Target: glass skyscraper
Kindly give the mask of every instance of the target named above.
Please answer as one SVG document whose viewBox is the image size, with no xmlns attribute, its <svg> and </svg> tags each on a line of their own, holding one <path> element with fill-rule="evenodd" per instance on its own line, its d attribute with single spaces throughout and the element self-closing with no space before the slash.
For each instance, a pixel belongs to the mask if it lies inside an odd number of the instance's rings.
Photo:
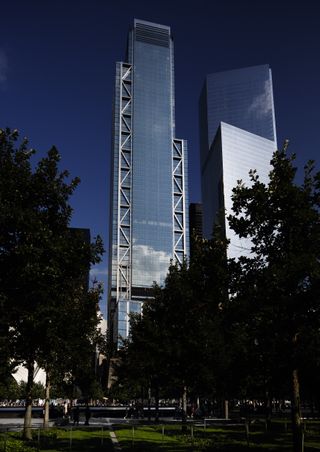
<svg viewBox="0 0 320 452">
<path fill-rule="evenodd" d="M 152 282 L 163 283 L 172 259 L 182 263 L 183 256 L 189 254 L 187 171 L 187 141 L 175 138 L 174 75 L 173 44 L 170 27 L 135 19 L 133 29 L 129 32 L 126 62 L 117 62 L 114 105 L 111 203 L 110 266 L 108 317 L 109 325 L 114 342 L 119 344 L 119 337 L 127 338 L 129 329 L 129 313 L 140 312 L 143 301 L 152 295 Z"/>
<path fill-rule="evenodd" d="M 229 228 L 226 216 L 231 213 L 231 202 L 232 188 L 236 186 L 238 180 L 242 180 L 245 184 L 250 184 L 248 173 L 250 169 L 256 169 L 262 182 L 267 182 L 270 169 L 270 161 L 276 148 L 276 133 L 271 70 L 268 65 L 258 66 L 211 74 L 207 76 L 200 99 L 200 130 L 201 174 L 203 213 L 203 228 L 204 236 L 208 238 L 212 235 L 214 224 L 218 219 L 224 228 L 226 236 L 230 241 L 228 254 L 231 258 L 246 254 L 250 251 L 250 241 L 238 238 Z"/>
</svg>

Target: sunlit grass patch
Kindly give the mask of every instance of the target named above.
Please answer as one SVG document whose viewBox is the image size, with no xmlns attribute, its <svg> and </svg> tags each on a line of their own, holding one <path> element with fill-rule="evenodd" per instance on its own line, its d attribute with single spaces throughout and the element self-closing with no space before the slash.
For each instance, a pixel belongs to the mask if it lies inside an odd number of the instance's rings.
<svg viewBox="0 0 320 452">
<path fill-rule="evenodd" d="M 292 439 L 291 432 L 276 428 L 273 432 L 272 430 L 266 431 L 263 423 L 250 426 L 248 435 L 244 425 L 228 427 L 213 427 L 187 426 L 187 432 L 182 431 L 181 425 L 177 424 L 173 425 L 157 425 L 151 426 L 134 425 L 118 426 L 116 429 L 116 435 L 124 451 L 132 450 L 147 451 L 167 451 L 165 452 L 200 451 L 206 452 L 215 451 L 249 451 L 253 452 L 264 451 L 292 451 Z M 320 450 L 320 431 L 314 436 L 314 428 L 311 435 L 311 431 L 305 434 L 305 442 L 306 450 L 311 451 Z"/>
</svg>

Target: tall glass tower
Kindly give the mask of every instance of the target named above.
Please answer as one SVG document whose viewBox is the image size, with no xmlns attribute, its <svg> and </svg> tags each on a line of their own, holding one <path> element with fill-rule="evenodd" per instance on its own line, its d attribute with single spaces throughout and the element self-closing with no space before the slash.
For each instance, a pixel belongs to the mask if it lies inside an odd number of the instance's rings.
<svg viewBox="0 0 320 452">
<path fill-rule="evenodd" d="M 169 27 L 140 20 L 135 20 L 133 29 L 129 32 L 126 62 L 117 62 L 113 122 L 113 142 L 111 196 L 110 267 L 108 315 L 109 325 L 114 342 L 119 344 L 119 338 L 127 338 L 129 329 L 129 313 L 140 312 L 143 301 L 152 295 L 152 286 L 155 281 L 160 284 L 164 281 L 171 259 L 182 263 L 183 256 L 189 254 L 187 171 L 187 141 L 175 138 L 174 77 L 173 42 Z"/>
<path fill-rule="evenodd" d="M 231 212 L 232 204 L 231 200 L 232 188 L 236 186 L 238 180 L 242 180 L 245 184 L 250 185 L 248 174 L 250 169 L 256 169 L 260 177 L 261 182 L 267 182 L 270 169 L 270 161 L 277 146 L 271 70 L 268 65 L 252 67 L 211 74 L 207 76 L 200 99 L 200 138 L 201 160 L 201 175 L 203 210 L 203 228 L 204 236 L 208 238 L 212 235 L 214 225 L 216 221 L 222 222 L 227 237 L 230 241 L 228 253 L 230 257 L 238 257 L 250 251 L 250 242 L 239 238 L 230 230 L 226 217 Z"/>
</svg>

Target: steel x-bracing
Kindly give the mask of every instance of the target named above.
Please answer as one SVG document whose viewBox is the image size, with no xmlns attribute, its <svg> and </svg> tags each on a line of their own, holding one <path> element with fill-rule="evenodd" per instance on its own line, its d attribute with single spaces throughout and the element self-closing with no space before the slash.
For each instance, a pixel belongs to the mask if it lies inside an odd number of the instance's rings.
<svg viewBox="0 0 320 452">
<path fill-rule="evenodd" d="M 121 67 L 120 102 L 119 129 L 120 130 L 119 151 L 118 197 L 118 225 L 117 270 L 117 300 L 122 299 L 129 300 L 131 295 L 131 213 L 132 179 L 132 66 L 122 62 Z"/>
<path fill-rule="evenodd" d="M 173 147 L 172 151 L 173 165 L 173 244 L 174 258 L 177 262 L 182 263 L 184 255 L 186 254 L 186 245 L 185 222 L 185 194 L 184 187 L 185 183 L 184 178 L 184 141 L 179 139 L 173 139 Z"/>
</svg>

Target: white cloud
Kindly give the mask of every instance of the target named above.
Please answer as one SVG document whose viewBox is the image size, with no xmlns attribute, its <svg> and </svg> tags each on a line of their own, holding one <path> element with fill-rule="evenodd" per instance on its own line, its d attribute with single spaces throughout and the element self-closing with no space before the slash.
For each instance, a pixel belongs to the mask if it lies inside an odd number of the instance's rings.
<svg viewBox="0 0 320 452">
<path fill-rule="evenodd" d="M 163 251 L 158 251 L 145 245 L 139 245 L 133 244 L 132 255 L 133 260 L 132 277 L 134 285 L 148 286 L 152 286 L 153 282 L 163 283 L 168 271 L 170 263 L 171 255 Z"/>
<path fill-rule="evenodd" d="M 272 109 L 272 98 L 271 89 L 269 81 L 265 81 L 264 89 L 263 93 L 255 97 L 253 101 L 249 107 L 249 113 L 254 112 L 260 117 L 266 116 Z"/>
<path fill-rule="evenodd" d="M 108 275 L 108 268 L 106 267 L 92 267 L 90 271 L 90 277 L 94 277 L 98 278 L 100 277 L 104 277 Z"/>
<path fill-rule="evenodd" d="M 6 81 L 7 79 L 8 63 L 7 57 L 4 51 L 0 49 L 0 85 L 3 85 Z"/>
</svg>

